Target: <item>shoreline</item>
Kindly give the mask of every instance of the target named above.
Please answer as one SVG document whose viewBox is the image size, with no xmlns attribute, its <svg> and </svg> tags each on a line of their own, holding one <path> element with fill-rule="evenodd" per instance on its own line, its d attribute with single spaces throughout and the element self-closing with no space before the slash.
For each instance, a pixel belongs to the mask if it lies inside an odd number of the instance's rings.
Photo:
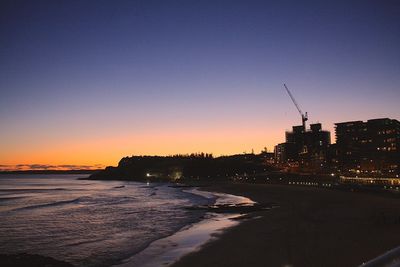
<svg viewBox="0 0 400 267">
<path fill-rule="evenodd" d="M 174 267 L 199 266 L 294 266 L 298 267 L 327 266 L 360 266 L 386 253 L 400 245 L 400 200 L 398 195 L 372 193 L 368 191 L 338 190 L 327 187 L 321 187 L 274 184 L 211 183 L 204 187 L 178 186 L 182 192 L 200 195 L 211 200 L 207 206 L 193 206 L 185 207 L 191 210 L 200 211 L 197 219 L 177 227 L 176 232 L 152 241 L 141 250 L 116 263 L 112 266 L 169 266 Z M 262 207 L 272 207 L 248 212 L 241 205 L 237 205 L 236 210 L 223 206 L 231 201 L 224 202 L 224 195 L 236 198 L 236 204 L 246 199 Z M 269 210 L 274 207 L 272 203 L 279 203 L 279 209 Z M 202 233 L 202 241 L 196 240 L 197 233 Z M 8 258 L 19 255 L 4 255 Z M 36 255 L 26 255 L 31 258 Z M 209 228 L 214 224 L 215 228 Z"/>
<path fill-rule="evenodd" d="M 386 195 L 355 192 L 349 192 L 312 187 L 302 187 L 278 185 L 244 184 L 216 184 L 203 189 L 220 192 L 243 195 L 260 203 L 275 202 L 280 204 L 280 208 L 269 212 L 261 211 L 253 213 L 260 218 L 256 220 L 248 220 L 222 233 L 219 238 L 206 244 L 198 251 L 188 254 L 172 265 L 172 267 L 196 266 L 294 266 L 298 267 L 323 266 L 358 266 L 375 258 L 400 245 L 400 200 Z"/>
<path fill-rule="evenodd" d="M 201 220 L 184 226 L 176 232 L 169 236 L 158 239 L 149 244 L 146 248 L 117 264 L 113 267 L 122 267 L 139 266 L 143 267 L 164 266 L 170 266 L 186 255 L 199 250 L 204 245 L 215 239 L 225 231 L 241 223 L 241 217 L 247 216 L 237 212 L 224 212 L 220 213 L 207 211 L 204 215 Z M 205 191 L 201 191 L 196 188 L 181 190 L 184 192 L 194 194 L 210 199 L 215 199 L 214 204 L 210 205 L 229 205 L 241 207 L 243 205 L 252 205 L 257 203 L 246 197 L 224 193 Z"/>
<path fill-rule="evenodd" d="M 134 247 L 130 249 L 126 245 L 124 249 L 125 253 L 120 257 L 115 260 L 109 262 L 108 266 L 118 266 L 131 260 L 137 255 L 141 253 L 148 256 L 147 258 L 154 258 L 154 255 L 162 256 L 163 255 L 168 258 L 168 262 L 172 263 L 185 254 L 193 251 L 199 248 L 199 246 L 211 239 L 227 228 L 240 223 L 236 218 L 242 206 L 239 206 L 235 213 L 223 211 L 216 213 L 214 207 L 216 205 L 225 205 L 230 204 L 234 206 L 240 204 L 251 205 L 255 203 L 248 198 L 215 192 L 200 191 L 195 187 L 183 186 L 179 186 L 175 190 L 176 185 L 169 183 L 154 183 L 150 187 L 157 187 L 161 186 L 178 193 L 184 199 L 188 199 L 181 205 L 176 207 L 187 214 L 188 220 L 183 220 L 171 218 L 165 218 L 171 222 L 172 230 L 147 242 L 141 242 L 145 245 Z M 62 266 L 62 264 L 72 264 L 68 258 L 63 258 L 57 254 L 50 254 L 54 258 L 50 258 L 46 252 L 32 252 L 23 254 L 15 253 L 12 251 L 8 254 L 3 254 L 0 262 L 6 263 L 7 266 L 14 263 L 20 265 L 29 265 L 30 259 L 38 259 L 45 263 L 51 259 L 55 260 L 54 266 Z M 126 187 L 118 184 L 110 187 L 113 190 Z M 210 207 L 213 206 L 213 211 L 211 212 L 198 207 Z M 149 188 L 149 184 L 135 182 Z M 134 266 L 143 266 L 143 264 L 130 264 Z M 80 266 L 79 261 L 75 261 L 76 266 Z M 193 242 L 188 245 L 186 241 Z M 177 249 L 181 251 L 178 254 Z M 181 252 L 185 249 L 184 253 Z M 160 265 L 166 266 L 160 263 Z"/>
</svg>

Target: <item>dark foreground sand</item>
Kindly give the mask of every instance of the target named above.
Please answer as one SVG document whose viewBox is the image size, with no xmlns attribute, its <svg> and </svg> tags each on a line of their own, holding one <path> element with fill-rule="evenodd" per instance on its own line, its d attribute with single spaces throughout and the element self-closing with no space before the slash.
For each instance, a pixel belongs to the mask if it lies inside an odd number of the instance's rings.
<svg viewBox="0 0 400 267">
<path fill-rule="evenodd" d="M 357 266 L 395 247 L 400 246 L 400 199 L 395 197 L 360 193 L 337 191 L 326 189 L 277 185 L 260 185 L 242 184 L 240 185 L 218 185 L 207 188 L 207 190 L 223 192 L 246 196 L 260 203 L 277 202 L 281 207 L 268 211 L 260 211 L 251 214 L 262 218 L 245 221 L 238 226 L 228 230 L 222 234 L 220 238 L 207 244 L 200 251 L 187 255 L 172 267 L 205 266 L 291 266 L 300 267 Z"/>
<path fill-rule="evenodd" d="M 7 267 L 75 267 L 68 263 L 61 261 L 56 260 L 52 258 L 39 255 L 35 255 L 23 253 L 19 254 L 12 254 L 14 255 L 6 254 L 0 254 L 0 266 Z"/>
</svg>

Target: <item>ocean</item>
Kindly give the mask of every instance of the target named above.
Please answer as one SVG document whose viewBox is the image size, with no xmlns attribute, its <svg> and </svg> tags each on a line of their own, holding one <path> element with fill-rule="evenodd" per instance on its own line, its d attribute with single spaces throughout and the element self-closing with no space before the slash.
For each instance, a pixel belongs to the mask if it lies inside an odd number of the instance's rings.
<svg viewBox="0 0 400 267">
<path fill-rule="evenodd" d="M 116 265 L 146 248 L 154 241 L 172 235 L 184 226 L 201 220 L 205 215 L 203 211 L 188 211 L 185 207 L 195 205 L 207 205 L 215 202 L 215 198 L 190 192 L 161 183 L 143 183 L 124 181 L 105 181 L 77 180 L 86 175 L 0 175 L 0 253 L 27 253 L 48 256 L 80 266 L 109 266 Z"/>
</svg>

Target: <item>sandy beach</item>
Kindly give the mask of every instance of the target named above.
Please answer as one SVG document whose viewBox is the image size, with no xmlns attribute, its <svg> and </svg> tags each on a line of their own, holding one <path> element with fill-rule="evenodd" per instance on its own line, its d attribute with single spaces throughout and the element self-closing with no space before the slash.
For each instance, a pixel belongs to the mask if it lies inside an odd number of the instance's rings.
<svg viewBox="0 0 400 267">
<path fill-rule="evenodd" d="M 268 211 L 259 211 L 251 214 L 254 219 L 244 221 L 240 224 L 223 232 L 218 238 L 208 243 L 199 251 L 186 255 L 173 265 L 173 267 L 194 266 L 305 266 L 357 266 L 387 251 L 400 245 L 400 200 L 394 196 L 340 191 L 310 187 L 274 185 L 228 184 L 226 185 L 214 185 L 205 189 L 209 191 L 223 192 L 248 197 L 260 203 L 276 202 L 281 207 Z"/>
</svg>

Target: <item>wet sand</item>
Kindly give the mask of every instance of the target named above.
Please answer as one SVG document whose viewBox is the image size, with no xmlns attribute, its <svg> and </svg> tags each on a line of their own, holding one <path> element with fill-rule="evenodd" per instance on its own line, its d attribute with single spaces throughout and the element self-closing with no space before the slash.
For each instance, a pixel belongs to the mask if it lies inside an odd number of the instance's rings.
<svg viewBox="0 0 400 267">
<path fill-rule="evenodd" d="M 220 233 L 225 229 L 235 226 L 239 223 L 237 219 L 241 217 L 240 211 L 251 209 L 255 203 L 250 199 L 243 197 L 229 194 L 214 192 L 201 191 L 196 188 L 192 188 L 184 191 L 194 194 L 202 196 L 209 199 L 213 199 L 213 205 L 187 207 L 187 209 L 192 209 L 208 211 L 208 207 L 213 207 L 211 212 L 204 213 L 202 220 L 189 225 L 184 226 L 181 230 L 169 236 L 157 240 L 151 243 L 147 248 L 127 259 L 124 260 L 119 264 L 113 266 L 117 267 L 134 267 L 139 266 L 144 267 L 169 266 L 183 256 L 199 249 L 204 244 L 215 238 L 215 235 Z"/>
<path fill-rule="evenodd" d="M 242 221 L 238 226 L 226 230 L 219 238 L 208 243 L 199 251 L 186 255 L 173 265 L 173 267 L 204 266 L 293 266 L 300 267 L 325 266 L 357 266 L 387 251 L 400 245 L 400 200 L 392 196 L 338 191 L 320 188 L 277 185 L 261 185 L 242 184 L 238 185 L 216 185 L 205 188 L 207 190 L 242 195 L 260 203 L 277 202 L 281 207 L 266 211 L 259 211 L 250 214 L 256 219 Z"/>
</svg>

